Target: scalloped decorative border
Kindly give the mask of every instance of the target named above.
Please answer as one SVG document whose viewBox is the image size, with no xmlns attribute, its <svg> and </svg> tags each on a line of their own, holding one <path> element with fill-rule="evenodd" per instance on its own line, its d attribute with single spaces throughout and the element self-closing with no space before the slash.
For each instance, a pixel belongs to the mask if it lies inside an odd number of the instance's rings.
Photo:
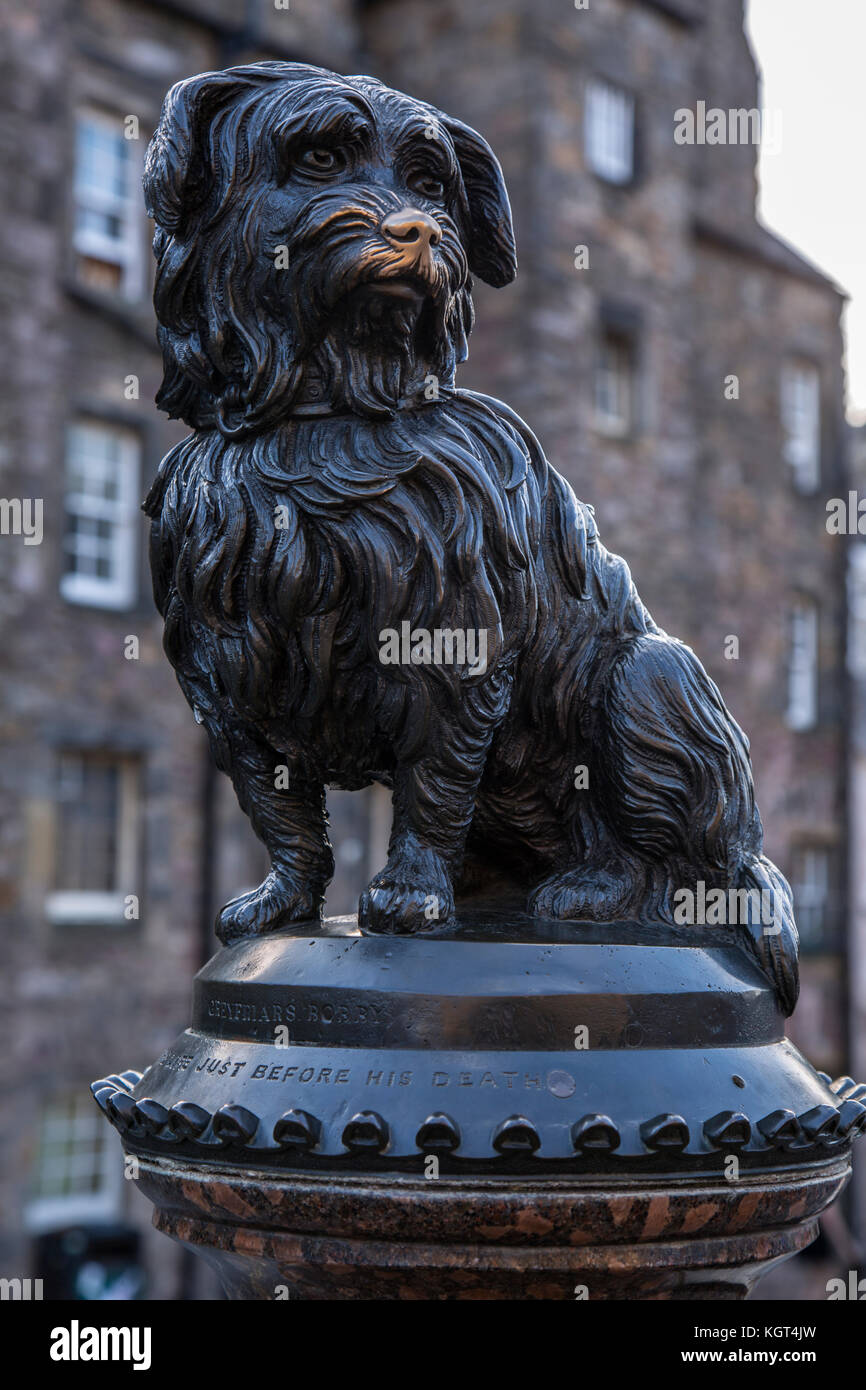
<svg viewBox="0 0 866 1390">
<path fill-rule="evenodd" d="M 314 1153 L 321 1143 L 322 1121 L 305 1110 L 291 1108 L 275 1121 L 271 1143 L 256 1142 L 262 1126 L 261 1118 L 242 1105 L 227 1103 L 212 1113 L 191 1102 L 180 1100 L 168 1109 L 152 1098 L 133 1099 L 132 1092 L 143 1074 L 130 1070 L 92 1082 L 91 1091 L 101 1110 L 121 1134 L 172 1145 L 186 1140 L 209 1150 L 246 1149 L 262 1154 L 278 1152 Z M 775 1110 L 753 1124 L 743 1112 L 723 1111 L 703 1121 L 702 1135 L 715 1151 L 739 1150 L 760 1137 L 762 1149 L 789 1151 L 819 1146 L 834 1148 L 866 1132 L 866 1083 L 859 1084 L 847 1075 L 832 1081 L 825 1073 L 818 1074 L 838 1099 L 837 1105 L 821 1104 L 799 1115 L 788 1109 Z M 342 1128 L 341 1141 L 347 1154 L 375 1156 L 383 1155 L 391 1142 L 388 1122 L 376 1111 L 360 1111 Z M 640 1123 L 640 1135 L 646 1154 L 684 1155 L 692 1136 L 683 1116 L 662 1113 Z M 576 1154 L 604 1156 L 616 1152 L 622 1139 L 619 1127 L 607 1114 L 586 1114 L 571 1126 L 571 1139 Z M 538 1129 L 522 1114 L 503 1118 L 491 1135 L 491 1156 L 533 1156 L 542 1145 Z M 462 1138 L 458 1123 L 449 1115 L 437 1112 L 421 1122 L 415 1138 L 419 1153 L 458 1154 Z"/>
</svg>

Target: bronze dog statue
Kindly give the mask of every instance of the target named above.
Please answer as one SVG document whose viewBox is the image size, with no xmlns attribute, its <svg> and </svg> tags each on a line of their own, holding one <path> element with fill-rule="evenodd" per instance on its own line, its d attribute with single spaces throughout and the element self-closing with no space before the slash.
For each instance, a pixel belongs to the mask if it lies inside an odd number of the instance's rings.
<svg viewBox="0 0 866 1390">
<path fill-rule="evenodd" d="M 148 153 L 145 182 L 157 263 L 154 299 L 166 370 L 158 404 L 194 431 L 165 458 L 149 498 L 154 586 L 169 659 L 273 865 L 261 887 L 223 907 L 217 929 L 224 942 L 318 917 L 332 870 L 324 787 L 362 788 L 378 780 L 394 789 L 389 859 L 360 898 L 359 921 L 366 930 L 409 933 L 449 919 L 458 893 L 483 883 L 520 886 L 532 913 L 580 922 L 622 919 L 677 921 L 678 893 L 700 887 L 747 903 L 734 931 L 753 949 L 789 1012 L 797 995 L 797 940 L 788 885 L 763 853 L 746 740 L 692 650 L 657 629 L 633 587 L 627 565 L 600 544 L 592 513 L 547 462 L 529 428 L 502 403 L 454 386 L 473 320 L 471 275 L 504 287 L 517 273 L 510 210 L 499 164 L 484 139 L 459 121 L 372 80 L 290 63 L 263 63 L 190 78 L 171 89 Z M 753 906 L 759 894 L 773 896 L 771 924 Z"/>
</svg>

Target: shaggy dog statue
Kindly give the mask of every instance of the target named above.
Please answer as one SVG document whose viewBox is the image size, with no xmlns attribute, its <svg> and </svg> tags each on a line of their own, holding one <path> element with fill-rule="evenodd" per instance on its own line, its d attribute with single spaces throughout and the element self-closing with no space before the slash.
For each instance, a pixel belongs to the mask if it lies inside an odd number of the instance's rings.
<svg viewBox="0 0 866 1390">
<path fill-rule="evenodd" d="M 359 923 L 366 932 L 407 933 L 446 925 L 461 892 L 519 887 L 531 914 L 579 923 L 621 920 L 676 923 L 683 890 L 742 910 L 718 919 L 753 950 L 788 1013 L 797 998 L 797 940 L 788 885 L 763 852 L 746 739 L 692 651 L 657 628 L 635 591 L 626 563 L 602 547 L 592 514 L 546 460 L 530 429 L 502 403 L 454 386 L 473 322 L 472 277 L 504 287 L 517 273 L 510 210 L 500 168 L 487 142 L 460 121 L 369 78 L 341 76 L 302 64 L 268 62 L 197 76 L 172 88 L 148 152 L 145 181 L 157 266 L 154 298 L 166 373 L 157 403 L 193 431 L 165 457 L 148 500 L 155 595 L 178 680 L 272 862 L 263 884 L 222 908 L 217 929 L 224 943 L 319 917 L 332 869 L 324 788 L 362 788 L 379 781 L 394 790 L 389 857 L 360 898 Z"/>
</svg>

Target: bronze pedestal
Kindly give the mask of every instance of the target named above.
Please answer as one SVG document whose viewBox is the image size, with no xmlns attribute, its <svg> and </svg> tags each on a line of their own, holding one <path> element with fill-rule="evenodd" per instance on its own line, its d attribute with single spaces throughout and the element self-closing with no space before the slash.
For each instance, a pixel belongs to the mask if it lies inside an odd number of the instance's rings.
<svg viewBox="0 0 866 1390">
<path fill-rule="evenodd" d="M 155 1204 L 155 1224 L 214 1263 L 229 1297 L 379 1299 L 739 1298 L 768 1266 L 804 1248 L 816 1235 L 818 1216 L 848 1180 L 851 1139 L 865 1126 L 864 1087 L 819 1076 L 786 1039 L 774 993 L 748 956 L 706 929 L 557 923 L 480 907 L 435 934 L 396 939 L 361 936 L 353 918 L 329 919 L 321 931 L 290 930 L 221 950 L 196 977 L 192 1026 L 139 1080 L 133 1072 L 94 1084 L 95 1095 L 140 1163 L 140 1186 Z"/>
</svg>

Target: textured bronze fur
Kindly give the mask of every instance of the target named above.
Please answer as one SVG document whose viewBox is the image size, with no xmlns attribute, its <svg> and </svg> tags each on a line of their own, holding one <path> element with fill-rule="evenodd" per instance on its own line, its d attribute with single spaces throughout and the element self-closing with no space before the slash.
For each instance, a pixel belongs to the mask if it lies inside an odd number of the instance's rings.
<svg viewBox="0 0 866 1390">
<path fill-rule="evenodd" d="M 394 816 L 388 861 L 361 897 L 359 918 L 366 931 L 411 932 L 448 920 L 456 891 L 521 889 L 534 913 L 573 920 L 675 919 L 675 893 L 682 888 L 763 889 L 772 895 L 775 921 L 769 928 L 750 909 L 732 930 L 751 946 L 789 1012 L 797 994 L 797 940 L 788 885 L 763 853 L 746 740 L 690 648 L 660 632 L 639 600 L 625 562 L 603 549 L 592 514 L 548 463 L 530 431 L 505 405 L 453 385 L 472 325 L 471 275 L 502 287 L 517 273 L 510 213 L 499 164 L 482 137 L 442 113 L 365 77 L 346 78 L 304 65 L 266 63 L 195 77 L 171 89 L 147 157 L 146 195 L 156 226 L 156 307 L 166 372 L 158 403 L 194 431 L 165 458 L 148 500 L 155 597 L 165 621 L 165 646 L 180 681 L 273 864 L 262 886 L 223 908 L 218 929 L 225 941 L 318 916 L 332 870 L 324 787 L 393 786 Z M 381 645 L 387 631 L 484 633 L 487 663 L 384 664 Z M 575 767 L 588 767 L 588 786 L 575 786 Z"/>
</svg>

